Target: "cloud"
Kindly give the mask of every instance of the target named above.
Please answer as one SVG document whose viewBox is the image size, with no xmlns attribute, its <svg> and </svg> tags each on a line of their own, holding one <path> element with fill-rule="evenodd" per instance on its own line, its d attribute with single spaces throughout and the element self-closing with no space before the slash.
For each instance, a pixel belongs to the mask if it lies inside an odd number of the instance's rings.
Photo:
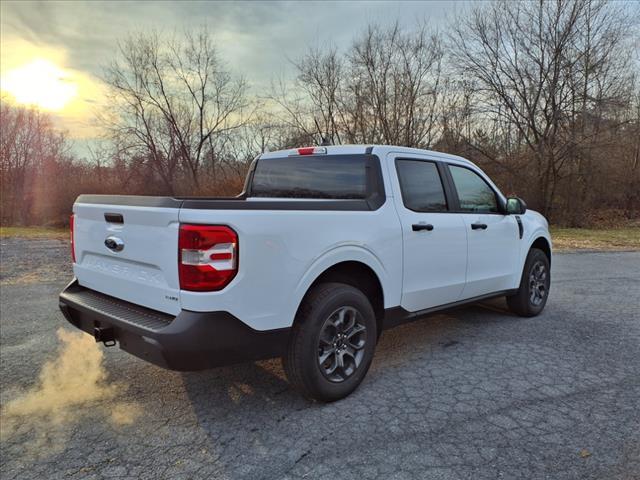
<svg viewBox="0 0 640 480">
<path fill-rule="evenodd" d="M 349 45 L 353 36 L 370 22 L 389 23 L 397 19 L 409 23 L 424 18 L 439 23 L 452 8 L 449 2 L 335 2 L 141 2 L 137 3 L 127 2 L 3 2 L 2 7 L 3 42 L 16 36 L 35 45 L 54 46 L 68 51 L 69 67 L 100 75 L 102 66 L 112 57 L 118 41 L 132 31 L 154 29 L 163 32 L 193 28 L 206 23 L 219 39 L 221 55 L 237 72 L 246 73 L 249 79 L 260 83 L 277 71 L 289 67 L 287 59 L 299 56 L 310 43 L 329 42 L 345 47 Z"/>
<path fill-rule="evenodd" d="M 118 43 L 134 31 L 149 30 L 169 34 L 206 25 L 216 38 L 221 58 L 233 73 L 244 76 L 255 94 L 263 94 L 275 78 L 291 76 L 295 73 L 290 61 L 301 57 L 309 46 L 330 44 L 342 49 L 348 48 L 356 35 L 367 27 L 367 23 L 389 24 L 397 20 L 409 26 L 426 19 L 436 26 L 444 22 L 446 15 L 458 7 L 461 3 L 440 1 L 422 2 L 391 2 L 379 1 L 357 2 L 208 2 L 201 1 L 181 2 L 22 2 L 0 2 L 0 27 L 3 47 L 0 52 L 0 68 L 4 72 L 37 58 L 45 58 L 85 79 L 79 96 L 85 108 L 76 107 L 72 115 L 63 116 L 63 129 L 72 130 L 75 137 L 89 137 L 97 135 L 91 120 L 93 104 L 99 108 L 102 98 L 100 78 L 106 65 L 115 57 Z"/>
</svg>

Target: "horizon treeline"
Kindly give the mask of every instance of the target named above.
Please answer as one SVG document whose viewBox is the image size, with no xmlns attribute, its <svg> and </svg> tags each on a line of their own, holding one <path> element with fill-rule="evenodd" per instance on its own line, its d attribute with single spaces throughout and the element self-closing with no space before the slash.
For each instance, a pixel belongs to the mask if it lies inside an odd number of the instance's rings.
<svg viewBox="0 0 640 480">
<path fill-rule="evenodd" d="M 268 91 L 252 93 L 241 72 L 230 71 L 217 52 L 214 33 L 204 27 L 172 37 L 142 31 L 120 41 L 114 57 L 105 66 L 103 79 L 108 93 L 104 108 L 96 115 L 103 137 L 88 159 L 75 156 L 67 133 L 55 128 L 49 115 L 36 109 L 14 105 L 4 97 L 0 103 L 1 224 L 6 225 L 65 225 L 74 200 L 81 193 L 160 195 L 232 195 L 240 192 L 249 163 L 261 152 L 321 143 L 325 139 L 335 144 L 391 144 L 435 150 L 465 156 L 485 170 L 506 194 L 516 194 L 559 225 L 584 226 L 620 223 L 640 217 L 640 13 L 630 4 L 592 0 L 562 0 L 526 2 L 497 1 L 471 7 L 439 32 L 424 24 L 412 28 L 398 23 L 383 27 L 372 24 L 355 35 L 346 50 L 331 45 L 309 47 L 304 55 L 292 62 L 296 74 L 292 80 L 274 79 Z"/>
</svg>

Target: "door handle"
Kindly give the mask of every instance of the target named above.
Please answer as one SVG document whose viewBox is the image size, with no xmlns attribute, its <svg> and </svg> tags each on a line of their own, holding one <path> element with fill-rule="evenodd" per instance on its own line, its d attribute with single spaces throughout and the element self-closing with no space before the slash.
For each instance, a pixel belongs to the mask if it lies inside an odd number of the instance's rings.
<svg viewBox="0 0 640 480">
<path fill-rule="evenodd" d="M 487 224 L 479 223 L 473 223 L 475 224 L 471 224 L 472 231 L 473 230 L 477 230 L 481 229 L 482 230 L 486 230 L 487 228 Z"/>
<path fill-rule="evenodd" d="M 432 231 L 434 228 L 432 224 L 413 224 L 412 226 L 412 230 L 415 231 L 420 231 L 424 230 L 428 231 Z"/>
</svg>

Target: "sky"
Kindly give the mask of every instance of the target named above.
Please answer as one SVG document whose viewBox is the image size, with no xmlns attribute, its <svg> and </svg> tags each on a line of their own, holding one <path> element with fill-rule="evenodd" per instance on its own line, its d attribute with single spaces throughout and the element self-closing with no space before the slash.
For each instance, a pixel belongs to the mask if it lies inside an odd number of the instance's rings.
<svg viewBox="0 0 640 480">
<path fill-rule="evenodd" d="M 332 44 L 341 49 L 348 48 L 356 35 L 372 23 L 383 26 L 398 21 L 409 28 L 425 19 L 436 29 L 443 28 L 448 20 L 466 6 L 463 2 L 448 1 L 402 2 L 369 1 L 365 2 L 275 2 L 259 1 L 237 2 L 151 2 L 99 1 L 37 2 L 3 0 L 0 4 L 0 91 L 19 103 L 36 105 L 50 112 L 58 126 L 80 145 L 93 140 L 100 133 L 94 115 L 104 101 L 104 87 L 100 79 L 104 68 L 114 59 L 118 42 L 132 32 L 153 31 L 170 34 L 205 25 L 214 35 L 220 55 L 232 73 L 244 75 L 254 94 L 266 89 L 274 78 L 292 76 L 291 60 L 297 59 L 311 46 Z"/>
</svg>

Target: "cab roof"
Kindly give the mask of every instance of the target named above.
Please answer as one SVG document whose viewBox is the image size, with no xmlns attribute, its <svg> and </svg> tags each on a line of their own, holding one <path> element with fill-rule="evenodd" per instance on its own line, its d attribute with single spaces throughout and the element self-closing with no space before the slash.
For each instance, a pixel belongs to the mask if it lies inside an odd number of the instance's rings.
<svg viewBox="0 0 640 480">
<path fill-rule="evenodd" d="M 339 145 L 337 146 L 330 146 L 314 147 L 317 149 L 325 149 L 327 153 L 321 153 L 328 155 L 362 154 L 369 153 L 375 154 L 382 158 L 391 153 L 395 153 L 419 155 L 424 155 L 435 158 L 445 160 L 452 160 L 460 163 L 473 164 L 468 160 L 459 156 L 436 151 L 414 148 L 400 146 L 380 145 Z M 267 152 L 260 155 L 259 159 L 280 158 L 284 156 L 298 155 L 298 148 Z M 305 148 L 314 148 L 312 147 L 302 147 Z"/>
</svg>

